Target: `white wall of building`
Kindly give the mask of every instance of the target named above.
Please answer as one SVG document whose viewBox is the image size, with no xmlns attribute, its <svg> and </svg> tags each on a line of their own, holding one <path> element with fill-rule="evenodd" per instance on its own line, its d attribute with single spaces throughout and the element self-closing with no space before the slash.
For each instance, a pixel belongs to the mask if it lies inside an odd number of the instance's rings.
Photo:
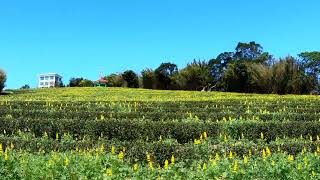
<svg viewBox="0 0 320 180">
<path fill-rule="evenodd" d="M 60 84 L 62 83 L 62 76 L 59 75 L 55 73 L 49 73 L 45 74 L 41 74 L 39 75 L 38 84 L 38 88 L 46 88 L 55 87 Z"/>
</svg>

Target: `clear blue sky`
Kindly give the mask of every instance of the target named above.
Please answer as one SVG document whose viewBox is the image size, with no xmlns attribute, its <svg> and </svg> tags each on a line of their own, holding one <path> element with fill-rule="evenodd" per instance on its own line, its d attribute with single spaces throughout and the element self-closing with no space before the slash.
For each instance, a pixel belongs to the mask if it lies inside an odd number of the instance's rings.
<svg viewBox="0 0 320 180">
<path fill-rule="evenodd" d="M 216 57 L 220 52 L 232 51 L 238 42 L 255 41 L 263 45 L 264 49 L 277 57 L 297 54 L 303 51 L 319 50 L 320 44 L 320 0 L 197 0 L 72 0 L 1 0 L 0 5 L 0 67 L 6 70 L 8 75 L 7 88 L 18 88 L 25 84 L 29 84 L 34 88 L 37 83 L 37 74 L 45 72 L 59 72 L 64 78 L 66 84 L 71 77 L 80 76 L 94 80 L 98 78 L 101 71 L 105 74 L 132 69 L 138 72 L 147 67 L 156 68 L 161 62 L 172 61 L 182 67 L 193 59 L 208 59 Z"/>
</svg>

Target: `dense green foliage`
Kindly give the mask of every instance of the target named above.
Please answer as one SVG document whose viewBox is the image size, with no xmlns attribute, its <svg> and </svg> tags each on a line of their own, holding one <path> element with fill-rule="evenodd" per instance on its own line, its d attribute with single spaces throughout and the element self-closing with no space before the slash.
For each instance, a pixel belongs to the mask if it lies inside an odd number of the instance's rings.
<svg viewBox="0 0 320 180">
<path fill-rule="evenodd" d="M 170 178 L 181 179 L 212 179 L 216 178 L 233 179 L 319 179 L 320 145 L 320 100 L 318 96 L 302 95 L 266 95 L 212 92 L 182 91 L 167 91 L 119 88 L 61 88 L 57 89 L 26 90 L 16 91 L 11 95 L 0 97 L 0 179 L 18 179 L 22 178 L 37 179 L 45 178 L 120 179 L 130 178 L 135 179 L 166 179 Z"/>
<path fill-rule="evenodd" d="M 283 58 L 276 59 L 268 52 L 264 52 L 262 45 L 255 42 L 244 43 L 239 42 L 233 52 L 226 52 L 220 53 L 217 57 L 207 61 L 194 60 L 185 67 L 179 70 L 177 65 L 169 62 L 161 63 L 159 67 L 154 70 L 147 68 L 141 71 L 140 80 L 137 80 L 136 74 L 131 70 L 118 74 L 112 74 L 106 77 L 111 82 L 109 86 L 116 87 L 141 87 L 146 89 L 175 90 L 196 90 L 211 91 L 211 90 L 232 92 L 255 93 L 295 94 L 319 94 L 320 52 L 304 52 L 298 55 L 298 59 L 291 56 Z"/>
</svg>

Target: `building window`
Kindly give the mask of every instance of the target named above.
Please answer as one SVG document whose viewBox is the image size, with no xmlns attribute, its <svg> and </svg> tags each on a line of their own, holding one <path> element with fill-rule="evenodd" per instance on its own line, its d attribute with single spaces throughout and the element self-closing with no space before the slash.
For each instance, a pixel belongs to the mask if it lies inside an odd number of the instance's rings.
<svg viewBox="0 0 320 180">
<path fill-rule="evenodd" d="M 44 77 L 40 77 L 40 80 L 44 80 Z"/>
<path fill-rule="evenodd" d="M 45 80 L 49 80 L 49 77 L 47 76 L 46 75 Z"/>
<path fill-rule="evenodd" d="M 48 84 L 48 82 L 45 82 L 46 87 Z"/>
<path fill-rule="evenodd" d="M 41 82 L 40 85 L 43 86 L 44 84 L 45 83 Z"/>
<path fill-rule="evenodd" d="M 54 80 L 54 76 L 50 76 L 50 80 Z"/>
</svg>

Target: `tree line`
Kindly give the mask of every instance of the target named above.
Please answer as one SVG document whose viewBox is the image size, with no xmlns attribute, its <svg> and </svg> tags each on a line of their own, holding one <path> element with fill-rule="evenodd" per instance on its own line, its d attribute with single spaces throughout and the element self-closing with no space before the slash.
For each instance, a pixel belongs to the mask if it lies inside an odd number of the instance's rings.
<svg viewBox="0 0 320 180">
<path fill-rule="evenodd" d="M 116 74 L 110 74 L 104 78 L 108 80 L 109 86 L 116 87 L 143 88 L 150 89 L 173 90 L 198 90 L 209 91 L 211 90 L 232 92 L 255 93 L 297 94 L 319 93 L 320 52 L 305 52 L 298 54 L 297 58 L 290 56 L 283 58 L 275 59 L 269 52 L 265 52 L 262 46 L 255 42 L 243 43 L 239 42 L 233 52 L 223 52 L 216 57 L 207 61 L 195 60 L 187 64 L 187 66 L 179 70 L 176 64 L 169 62 L 163 63 L 156 69 L 147 68 L 143 70 L 138 74 L 131 70 Z M 74 85 L 75 80 L 79 81 L 77 86 L 83 86 L 84 80 L 80 78 L 74 78 L 70 80 L 70 86 Z M 90 87 L 94 84 L 87 83 Z"/>
<path fill-rule="evenodd" d="M 248 43 L 238 43 L 234 51 L 221 53 L 215 58 L 208 60 L 194 60 L 186 65 L 187 66 L 179 70 L 177 65 L 171 62 L 162 63 L 155 69 L 147 68 L 138 73 L 131 70 L 124 71 L 123 73 L 113 73 L 103 78 L 108 81 L 108 86 L 115 87 L 144 88 L 148 89 L 171 90 L 195 90 L 212 91 L 210 90 L 232 92 L 255 93 L 297 94 L 302 94 L 319 93 L 320 52 L 315 51 L 311 52 L 301 52 L 297 57 L 289 56 L 277 59 L 272 56 L 269 52 L 265 52 L 260 44 L 253 41 Z M 84 78 L 71 78 L 67 87 L 90 87 L 95 85 L 95 82 Z M 4 88 L 4 84 L 6 77 L 4 72 L 0 70 L 0 91 Z"/>
</svg>

